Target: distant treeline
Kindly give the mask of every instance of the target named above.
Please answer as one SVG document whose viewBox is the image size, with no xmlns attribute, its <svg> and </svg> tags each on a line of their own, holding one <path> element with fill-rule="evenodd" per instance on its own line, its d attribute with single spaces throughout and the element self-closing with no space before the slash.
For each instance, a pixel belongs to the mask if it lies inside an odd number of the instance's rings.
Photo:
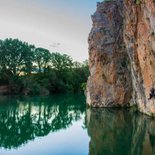
<svg viewBox="0 0 155 155">
<path fill-rule="evenodd" d="M 52 93 L 57 93 L 76 92 L 81 91 L 85 86 L 86 81 L 89 74 L 88 64 L 87 60 L 82 63 L 74 61 L 71 57 L 65 54 L 61 54 L 56 52 L 54 53 L 46 49 L 42 48 L 37 48 L 33 45 L 30 45 L 17 39 L 6 39 L 4 40 L 0 40 L 0 85 L 2 86 L 6 85 L 9 89 L 8 93 L 13 94 L 38 95 L 36 94 L 46 95 Z"/>
</svg>

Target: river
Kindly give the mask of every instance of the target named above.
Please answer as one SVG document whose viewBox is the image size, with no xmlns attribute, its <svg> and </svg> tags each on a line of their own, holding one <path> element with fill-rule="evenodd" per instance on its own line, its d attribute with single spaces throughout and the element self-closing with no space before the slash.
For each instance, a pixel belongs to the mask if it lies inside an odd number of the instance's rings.
<svg viewBox="0 0 155 155">
<path fill-rule="evenodd" d="M 73 95 L 70 94 L 66 95 L 56 95 L 48 97 L 34 97 L 0 96 L 0 155 L 89 155 L 87 154 L 94 155 L 155 155 L 155 119 L 146 116 L 138 113 L 132 112 L 132 110 L 126 109 L 94 109 L 86 108 L 85 99 L 84 95 Z"/>
</svg>

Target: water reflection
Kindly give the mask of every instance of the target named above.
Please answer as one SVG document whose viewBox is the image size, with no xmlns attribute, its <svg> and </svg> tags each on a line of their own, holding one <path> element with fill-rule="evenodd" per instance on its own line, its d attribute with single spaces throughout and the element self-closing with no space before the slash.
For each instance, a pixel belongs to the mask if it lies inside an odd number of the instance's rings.
<svg viewBox="0 0 155 155">
<path fill-rule="evenodd" d="M 87 121 L 88 133 L 91 139 L 89 145 L 89 154 L 92 155 L 146 155 L 154 155 L 155 153 L 155 120 L 143 115 L 133 113 L 126 110 L 113 110 L 101 109 L 103 110 L 91 109 L 93 110 L 88 109 L 87 112 L 86 119 Z"/>
<path fill-rule="evenodd" d="M 80 119 L 82 114 L 86 111 L 85 110 L 84 97 L 75 95 L 62 96 L 58 95 L 60 96 L 47 97 L 39 98 L 41 97 L 25 98 L 13 97 L 15 98 L 9 97 L 11 98 L 5 97 L 0 97 L 0 147 L 3 147 L 8 149 L 20 147 L 19 146 L 26 143 L 30 140 L 36 139 L 34 138 L 47 135 L 50 131 L 54 132 L 68 127 L 72 124 L 73 121 L 76 121 Z"/>
<path fill-rule="evenodd" d="M 84 102 L 85 102 L 84 96 L 71 95 L 59 96 L 60 96 L 23 98 L 15 97 L 0 97 L 0 146 L 2 154 L 20 154 L 20 151 L 25 153 L 26 148 L 28 141 L 32 141 L 37 137 L 41 137 L 47 135 L 44 143 L 49 143 L 39 150 L 46 150 L 47 154 L 54 154 L 59 152 L 60 144 L 64 145 L 64 148 L 61 148 L 64 154 L 71 154 L 75 153 L 79 150 L 83 150 L 79 154 L 88 154 L 88 148 L 90 155 L 155 155 L 155 120 L 143 115 L 133 113 L 128 110 L 100 109 L 86 109 Z M 30 144 L 28 148 L 37 148 L 35 153 L 29 152 L 25 154 L 38 154 L 38 139 Z M 48 145 L 51 145 L 51 137 L 53 137 L 49 132 L 56 132 L 55 137 L 52 141 L 53 146 L 52 150 Z M 88 135 L 81 127 L 83 124 L 83 128 L 87 128 Z M 89 142 L 88 134 L 90 138 L 89 149 L 88 146 L 88 140 Z M 74 141 L 78 136 L 80 141 Z M 61 143 L 56 143 L 61 140 L 65 140 Z M 14 148 L 18 148 L 17 151 L 13 152 Z M 73 123 L 73 129 L 70 128 Z M 67 136 L 67 142 L 66 139 L 66 133 L 68 133 Z M 77 122 L 76 121 L 80 122 L 80 126 Z M 61 131 L 67 131 L 64 133 Z M 73 144 L 75 144 L 73 148 Z M 86 117 L 85 115 L 86 110 Z M 67 130 L 60 130 L 65 129 Z"/>
</svg>

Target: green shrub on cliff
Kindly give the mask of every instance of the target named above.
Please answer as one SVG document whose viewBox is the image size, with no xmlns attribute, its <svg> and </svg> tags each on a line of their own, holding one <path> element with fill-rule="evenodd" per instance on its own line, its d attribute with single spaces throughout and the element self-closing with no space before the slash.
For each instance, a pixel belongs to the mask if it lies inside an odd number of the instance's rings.
<svg viewBox="0 0 155 155">
<path fill-rule="evenodd" d="M 136 4 L 139 5 L 141 2 L 141 0 L 136 0 Z"/>
</svg>

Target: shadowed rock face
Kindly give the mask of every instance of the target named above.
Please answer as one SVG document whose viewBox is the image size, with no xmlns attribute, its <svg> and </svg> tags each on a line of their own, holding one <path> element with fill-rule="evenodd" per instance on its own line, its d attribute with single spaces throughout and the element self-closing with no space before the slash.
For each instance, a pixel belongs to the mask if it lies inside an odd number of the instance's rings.
<svg viewBox="0 0 155 155">
<path fill-rule="evenodd" d="M 117 0 L 118 1 L 113 0 L 100 3 L 99 2 L 97 6 L 97 10 L 93 16 L 92 15 L 93 27 L 88 38 L 89 44 L 89 63 L 91 76 L 89 77 L 87 85 L 87 103 L 94 107 L 111 107 L 121 105 L 127 105 L 128 103 L 137 105 L 140 111 L 150 115 L 155 115 L 155 91 L 150 99 L 151 89 L 155 89 L 155 2 L 151 0 L 139 0 L 137 4 L 135 0 L 123 0 L 125 1 Z"/>
<path fill-rule="evenodd" d="M 154 119 L 151 119 L 144 115 L 137 114 L 130 112 L 126 110 L 102 109 L 87 109 L 86 118 L 87 122 L 88 134 L 90 137 L 89 150 L 89 154 L 92 155 L 103 155 L 101 154 L 108 155 L 154 155 L 155 153 L 155 123 Z"/>
<path fill-rule="evenodd" d="M 92 17 L 93 27 L 89 35 L 89 63 L 91 76 L 89 77 L 87 85 L 87 103 L 94 107 L 110 107 L 119 105 L 123 106 L 127 104 L 131 98 L 131 89 L 132 91 L 130 73 L 128 65 L 128 58 L 123 39 L 123 18 L 122 16 L 123 4 L 121 0 L 116 1 L 110 1 L 106 2 L 98 3 L 97 7 L 97 11 L 95 13 Z"/>
</svg>

